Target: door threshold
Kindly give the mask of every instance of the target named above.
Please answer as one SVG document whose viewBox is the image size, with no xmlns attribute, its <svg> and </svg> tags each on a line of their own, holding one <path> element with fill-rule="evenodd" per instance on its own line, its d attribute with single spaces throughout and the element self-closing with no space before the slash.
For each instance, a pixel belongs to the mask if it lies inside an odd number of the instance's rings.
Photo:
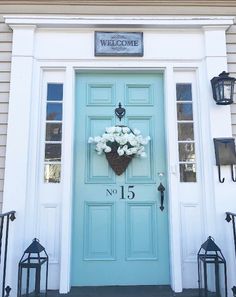
<svg viewBox="0 0 236 297">
<path fill-rule="evenodd" d="M 48 291 L 48 297 L 57 297 L 61 296 L 66 297 L 176 297 L 198 297 L 199 295 L 197 289 L 187 289 L 180 293 L 176 293 L 171 290 L 170 286 L 166 286 L 160 285 L 162 286 L 150 285 L 139 285 L 135 286 L 92 286 L 72 287 L 70 292 L 67 294 L 59 294 L 58 291 Z"/>
</svg>

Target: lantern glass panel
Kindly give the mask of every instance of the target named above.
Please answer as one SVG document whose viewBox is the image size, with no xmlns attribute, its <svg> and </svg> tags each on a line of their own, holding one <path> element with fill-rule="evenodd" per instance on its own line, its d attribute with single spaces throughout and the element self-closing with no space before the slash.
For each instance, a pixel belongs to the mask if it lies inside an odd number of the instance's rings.
<svg viewBox="0 0 236 297">
<path fill-rule="evenodd" d="M 21 288 L 18 296 L 28 296 L 28 295 L 33 297 L 46 296 L 47 288 L 46 289 L 47 279 L 47 266 L 46 262 L 41 265 L 38 261 L 33 259 L 29 265 L 26 264 L 26 267 L 22 267 L 21 282 Z M 34 267 L 31 266 L 33 265 Z"/>
<path fill-rule="evenodd" d="M 225 81 L 224 86 L 224 99 L 230 100 L 231 98 L 231 81 Z"/>
<path fill-rule="evenodd" d="M 25 268 L 23 269 L 22 270 L 22 279 L 21 296 L 23 296 L 29 294 L 33 294 L 35 291 L 36 272 L 36 269 L 29 269 Z M 27 278 L 28 280 L 28 285 L 27 282 Z"/>
<path fill-rule="evenodd" d="M 226 297 L 225 293 L 224 276 L 224 265 L 216 265 L 213 258 L 205 263 L 205 270 L 204 267 L 204 262 L 200 261 L 201 276 L 200 285 L 201 283 L 200 292 L 200 297 Z M 206 272 L 207 278 L 205 277 L 204 276 L 204 271 Z"/>
<path fill-rule="evenodd" d="M 44 295 L 42 294 L 46 294 L 46 287 L 47 273 L 46 271 L 47 267 L 46 262 L 45 264 L 41 266 L 41 270 L 40 285 L 40 295 L 41 293 L 43 297 Z"/>
<path fill-rule="evenodd" d="M 220 81 L 216 83 L 216 94 L 217 100 L 218 102 L 222 100 L 224 97 L 224 85 L 222 81 Z"/>
</svg>

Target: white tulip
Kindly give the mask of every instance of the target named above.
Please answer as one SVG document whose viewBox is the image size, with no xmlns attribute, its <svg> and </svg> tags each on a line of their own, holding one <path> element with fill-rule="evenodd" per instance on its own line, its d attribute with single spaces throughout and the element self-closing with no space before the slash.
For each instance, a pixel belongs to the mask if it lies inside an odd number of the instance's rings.
<svg viewBox="0 0 236 297">
<path fill-rule="evenodd" d="M 115 131 L 115 127 L 108 127 L 104 130 L 108 133 L 114 133 Z"/>
<path fill-rule="evenodd" d="M 88 142 L 89 143 L 93 143 L 94 141 L 93 137 L 89 137 Z"/>
<path fill-rule="evenodd" d="M 97 142 L 101 141 L 102 138 L 100 136 L 96 136 L 95 138 L 94 136 L 94 142 L 99 143 Z"/>
<path fill-rule="evenodd" d="M 117 151 L 117 152 L 119 155 L 120 156 L 124 155 L 124 150 L 119 147 Z"/>
<path fill-rule="evenodd" d="M 115 141 L 120 144 L 121 140 L 121 137 L 119 136 L 115 136 Z"/>
<path fill-rule="evenodd" d="M 131 150 L 132 149 L 127 149 L 126 152 L 127 155 L 132 155 L 133 154 Z"/>
<path fill-rule="evenodd" d="M 139 131 L 141 130 L 135 129 L 134 128 L 133 133 L 136 135 L 140 135 L 141 132 Z"/>
<path fill-rule="evenodd" d="M 106 147 L 104 150 L 106 154 L 107 153 L 111 152 L 111 147 L 107 146 Z"/>
<path fill-rule="evenodd" d="M 115 139 L 113 135 L 109 134 L 108 141 L 113 142 L 115 141 Z"/>
<path fill-rule="evenodd" d="M 147 145 L 150 140 L 151 140 L 150 136 L 143 137 L 138 129 L 131 130 L 129 127 L 112 126 L 105 128 L 105 132 L 102 136 L 90 137 L 89 136 L 88 143 L 95 143 L 97 152 L 100 156 L 103 152 L 108 153 L 112 151 L 112 149 L 110 146 L 111 143 L 118 147 L 117 152 L 120 156 L 125 155 L 123 154 L 130 155 L 136 155 L 142 157 L 146 157 L 145 148 L 144 150 L 144 145 Z"/>
<path fill-rule="evenodd" d="M 133 146 L 137 146 L 138 144 L 139 143 L 135 140 L 131 140 L 129 141 L 132 147 Z"/>
<path fill-rule="evenodd" d="M 96 148 L 101 149 L 105 149 L 106 148 L 106 144 L 99 142 L 98 144 L 97 142 Z"/>
<path fill-rule="evenodd" d="M 115 127 L 115 132 L 116 132 L 120 133 L 122 130 L 122 128 L 118 126 L 119 127 Z"/>
<path fill-rule="evenodd" d="M 104 150 L 96 148 L 97 154 L 100 155 L 104 152 L 102 151 Z"/>
<path fill-rule="evenodd" d="M 130 151 L 133 153 L 131 154 L 136 154 L 138 150 L 138 148 L 136 147 L 132 147 L 134 148 L 130 148 Z"/>
<path fill-rule="evenodd" d="M 131 130 L 127 127 L 122 127 L 123 134 L 124 133 L 129 133 L 130 131 Z"/>
</svg>

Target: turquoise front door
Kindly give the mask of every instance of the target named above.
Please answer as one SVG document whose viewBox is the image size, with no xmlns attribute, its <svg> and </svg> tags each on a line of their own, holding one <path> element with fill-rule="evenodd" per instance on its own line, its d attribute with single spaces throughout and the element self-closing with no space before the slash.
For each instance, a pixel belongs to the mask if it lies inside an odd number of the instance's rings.
<svg viewBox="0 0 236 297">
<path fill-rule="evenodd" d="M 162 285 L 170 283 L 169 268 L 168 225 L 167 200 L 165 192 L 164 210 L 160 211 L 160 192 L 156 191 L 160 181 L 158 173 L 166 171 L 166 164 L 164 128 L 163 87 L 163 74 L 157 73 L 131 72 L 127 73 L 111 72 L 79 73 L 76 77 L 75 142 L 74 155 L 74 187 L 72 249 L 72 286 L 135 285 Z M 125 172 L 121 176 L 116 175 L 109 165 L 104 154 L 100 155 L 96 153 L 94 145 L 88 143 L 88 138 L 104 134 L 105 128 L 116 125 L 125 125 L 131 128 L 140 130 L 143 136 L 150 136 L 151 140 L 145 149 L 147 154 L 146 158 L 134 157 Z M 120 103 L 127 110 L 121 121 L 115 114 L 115 109 Z M 165 174 L 162 183 L 166 186 Z"/>
</svg>

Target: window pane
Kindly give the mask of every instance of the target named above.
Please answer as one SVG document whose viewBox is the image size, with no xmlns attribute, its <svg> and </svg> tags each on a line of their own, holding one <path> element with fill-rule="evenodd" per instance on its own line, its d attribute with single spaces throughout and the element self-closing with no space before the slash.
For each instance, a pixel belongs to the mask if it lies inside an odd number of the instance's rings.
<svg viewBox="0 0 236 297">
<path fill-rule="evenodd" d="M 194 143 L 179 143 L 179 161 L 184 162 L 195 162 L 195 147 Z"/>
<path fill-rule="evenodd" d="M 176 91 L 177 101 L 192 101 L 192 91 L 191 84 L 176 84 Z"/>
<path fill-rule="evenodd" d="M 48 183 L 58 183 L 60 182 L 61 170 L 61 165 L 59 164 L 45 164 L 44 169 L 44 181 Z"/>
<path fill-rule="evenodd" d="M 192 105 L 191 103 L 177 103 L 177 119 L 180 120 L 193 120 L 193 116 Z"/>
<path fill-rule="evenodd" d="M 196 169 L 195 164 L 180 164 L 180 182 L 196 182 Z"/>
<path fill-rule="evenodd" d="M 62 119 L 62 104 L 60 103 L 55 103 L 57 104 L 52 103 L 48 103 L 47 106 L 47 120 L 57 120 L 61 121 Z"/>
<path fill-rule="evenodd" d="M 63 98 L 63 84 L 61 84 L 49 83 L 47 86 L 47 100 L 50 101 L 61 101 Z"/>
<path fill-rule="evenodd" d="M 45 161 L 53 161 L 51 162 L 61 161 L 61 144 L 46 144 L 45 147 Z"/>
<path fill-rule="evenodd" d="M 178 140 L 185 140 L 189 141 L 194 140 L 194 134 L 193 127 L 193 123 L 178 123 Z"/>
<path fill-rule="evenodd" d="M 46 126 L 46 141 L 61 141 L 62 139 L 62 124 L 60 123 L 47 123 Z"/>
</svg>

